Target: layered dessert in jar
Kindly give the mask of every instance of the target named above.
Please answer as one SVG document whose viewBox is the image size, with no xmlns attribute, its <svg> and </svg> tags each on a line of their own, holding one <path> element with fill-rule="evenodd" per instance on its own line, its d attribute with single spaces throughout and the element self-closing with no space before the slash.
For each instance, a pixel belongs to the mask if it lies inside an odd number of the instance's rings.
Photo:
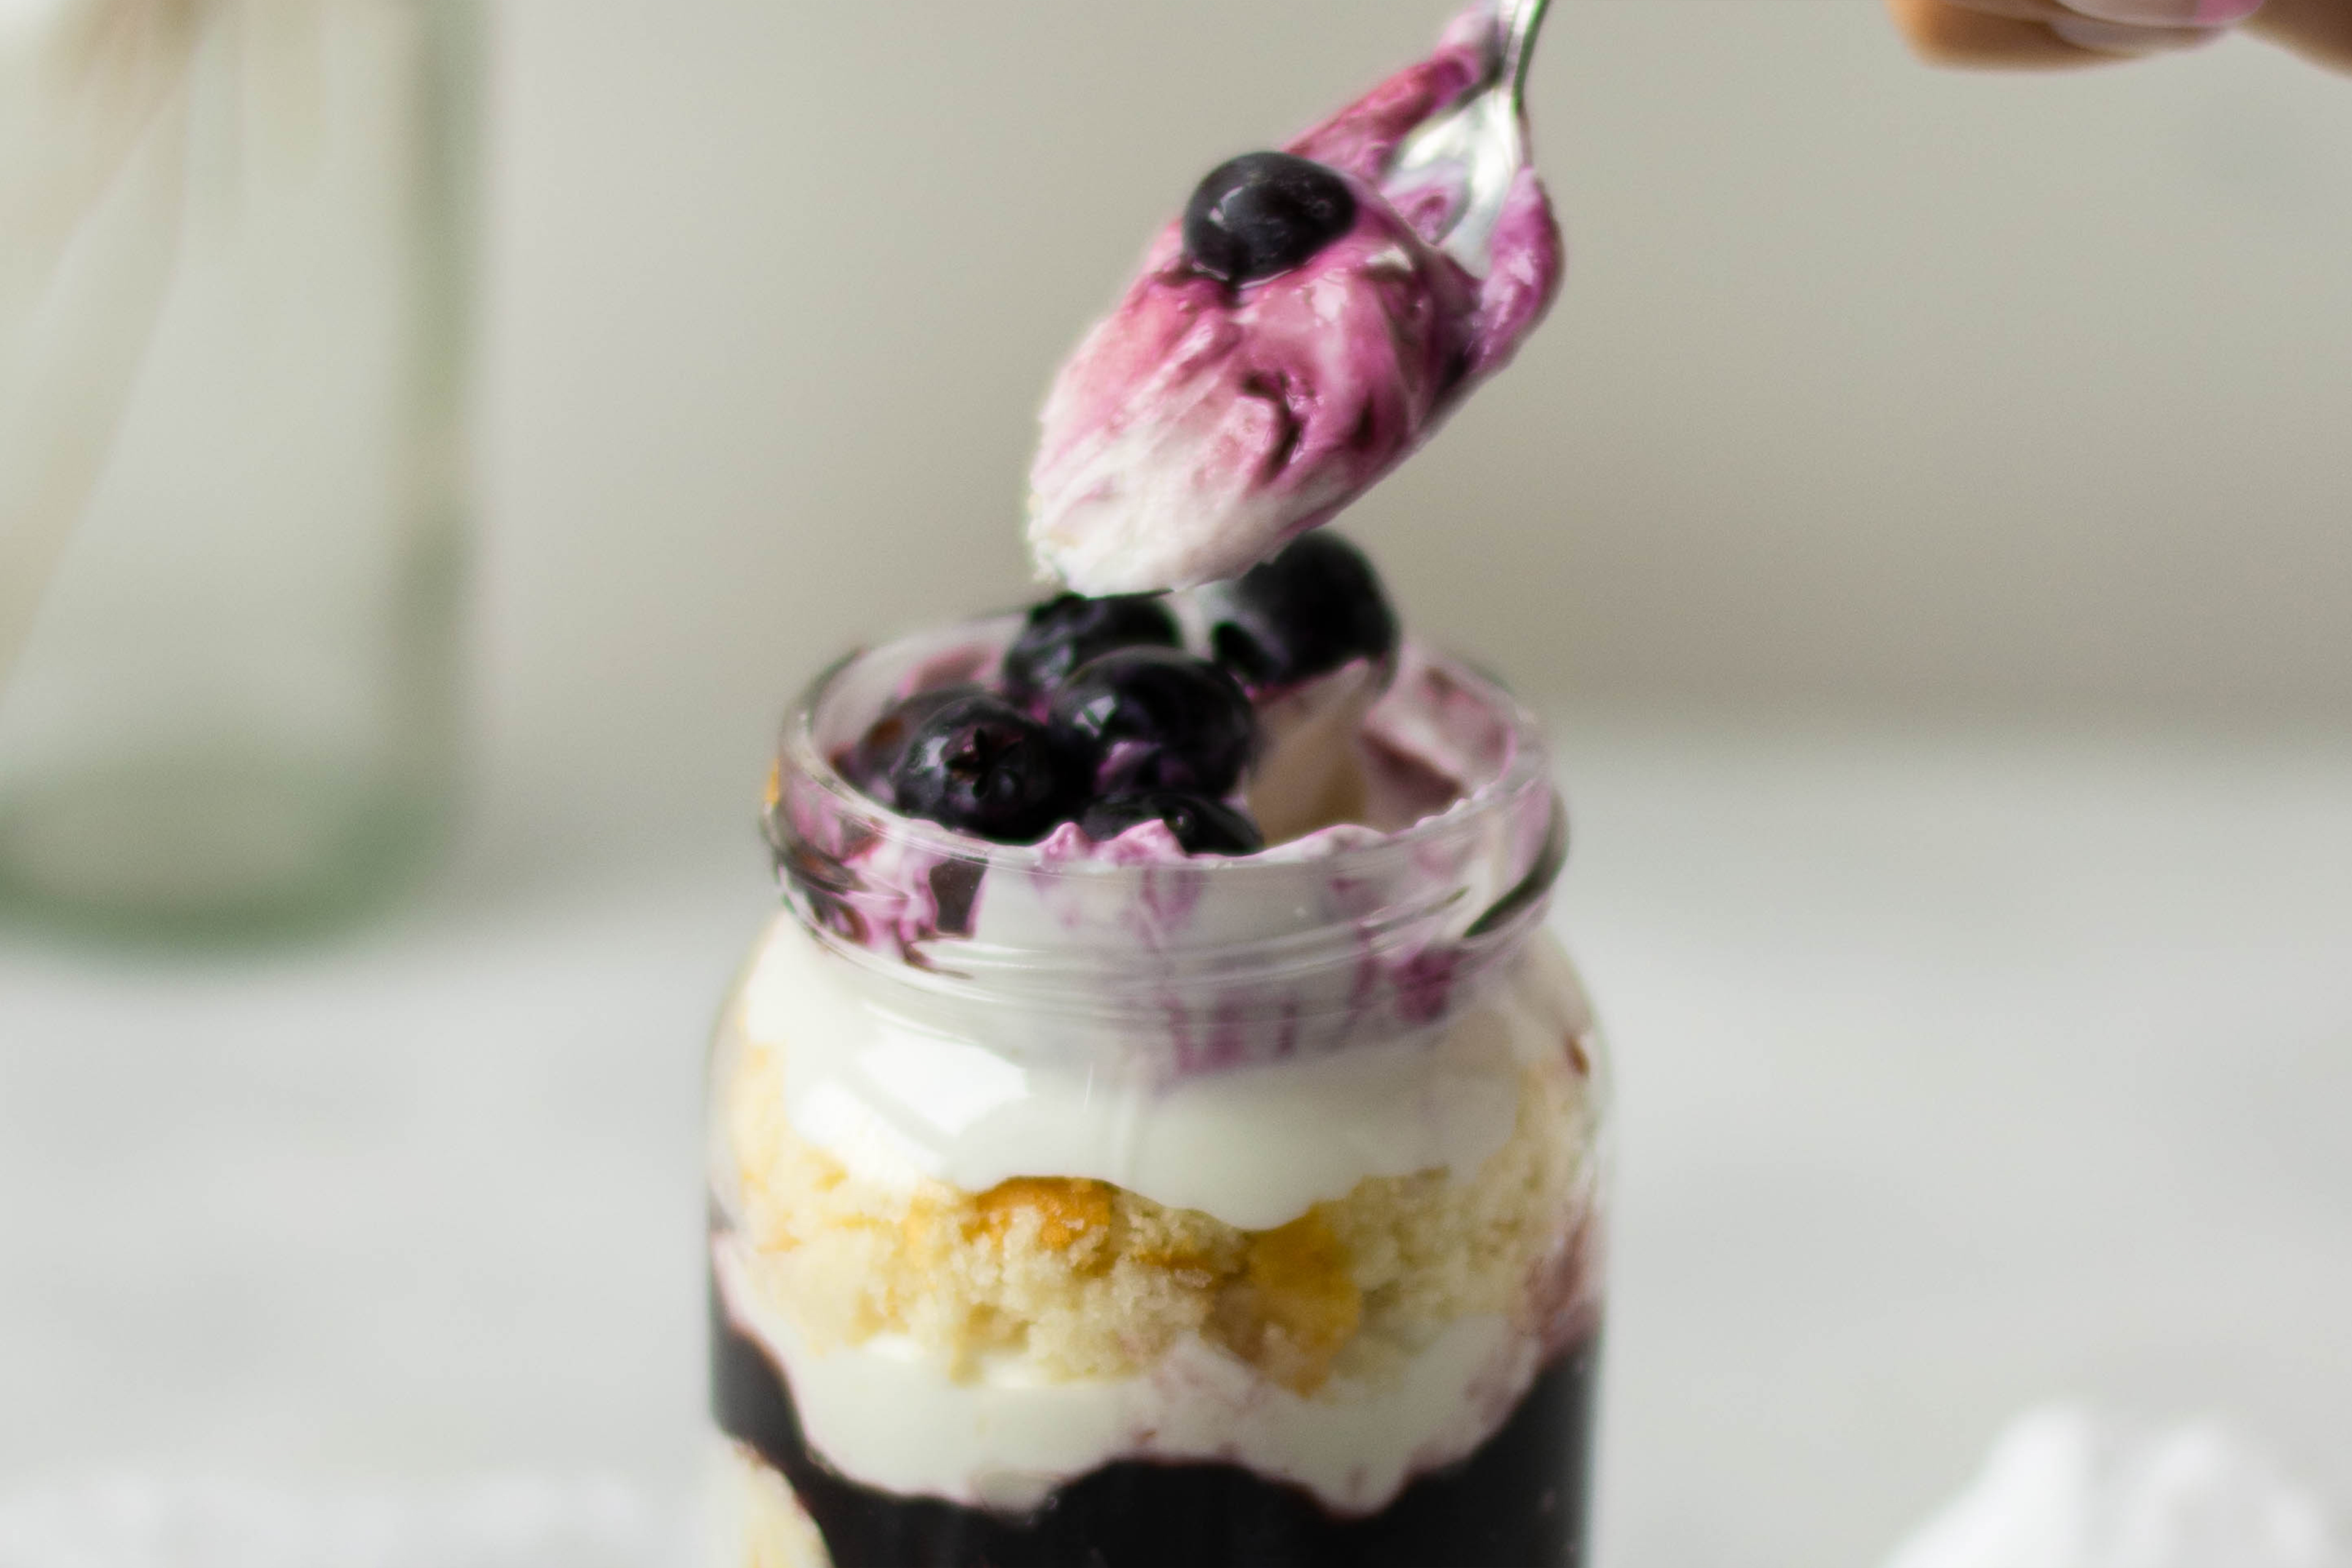
<svg viewBox="0 0 2352 1568">
<path fill-rule="evenodd" d="M 1384 186 L 1398 141 L 1493 76 L 1493 18 L 1475 13 L 1423 60 L 1292 145 L 1215 170 L 1055 386 L 1033 483 L 1031 547 L 1065 591 L 1026 610 L 918 635 L 850 658 L 819 679 L 787 721 L 763 815 L 785 899 L 727 1005 L 710 1066 L 713 1408 L 725 1442 L 721 1563 L 844 1568 L 1039 1564 L 1526 1565 L 1580 1563 L 1601 1291 L 1604 1067 L 1584 994 L 1543 919 L 1568 839 L 1545 746 L 1530 716 L 1492 679 L 1405 637 L 1370 562 L 1320 524 L 1409 452 L 1537 321 L 1558 284 L 1559 248 L 1539 184 L 1526 174 L 1474 256 L 1448 251 L 1445 190 Z"/>
</svg>

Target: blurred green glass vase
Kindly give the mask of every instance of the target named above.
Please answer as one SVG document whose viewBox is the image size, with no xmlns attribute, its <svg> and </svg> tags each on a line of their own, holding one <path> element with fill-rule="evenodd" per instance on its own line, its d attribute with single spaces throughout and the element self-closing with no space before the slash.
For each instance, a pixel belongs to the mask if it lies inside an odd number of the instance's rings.
<svg viewBox="0 0 2352 1568">
<path fill-rule="evenodd" d="M 24 0 L 0 8 L 0 911 L 64 926 L 171 938 L 217 939 L 310 930 L 374 905 L 437 839 L 450 810 L 459 745 L 458 605 L 467 524 L 464 400 L 478 16 L 463 0 Z"/>
</svg>

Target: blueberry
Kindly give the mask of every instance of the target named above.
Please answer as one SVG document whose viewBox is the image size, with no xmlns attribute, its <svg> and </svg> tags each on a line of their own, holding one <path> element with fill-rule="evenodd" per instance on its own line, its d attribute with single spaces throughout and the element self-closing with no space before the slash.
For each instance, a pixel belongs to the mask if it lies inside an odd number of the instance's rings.
<svg viewBox="0 0 2352 1568">
<path fill-rule="evenodd" d="M 923 690 L 897 702 L 884 711 L 848 751 L 835 760 L 836 770 L 854 785 L 887 804 L 893 804 L 890 773 L 918 726 L 931 713 L 945 704 L 969 696 L 984 694 L 981 686 L 960 684 Z"/>
<path fill-rule="evenodd" d="M 1255 715 L 1245 693 L 1228 673 L 1207 661 L 1174 649 L 1143 647 L 1114 650 L 1080 666 L 1053 694 L 1050 710 L 1054 729 L 1100 795 L 1170 789 L 1214 797 L 1227 794 L 1240 774 L 1254 741 Z"/>
<path fill-rule="evenodd" d="M 1105 842 L 1142 823 L 1156 820 L 1165 823 L 1187 854 L 1249 855 L 1265 847 L 1263 836 L 1248 816 L 1215 800 L 1171 790 L 1105 795 L 1089 803 L 1076 818 L 1082 832 L 1097 842 Z"/>
<path fill-rule="evenodd" d="M 1030 608 L 1023 629 L 1003 657 L 1003 674 L 1007 691 L 1018 699 L 1050 689 L 1078 666 L 1112 649 L 1131 646 L 1179 646 L 1181 637 L 1175 619 L 1157 595 L 1136 595 L 1093 598 L 1074 594 L 1066 594 Z"/>
<path fill-rule="evenodd" d="M 1241 155 L 1215 167 L 1197 186 L 1183 211 L 1183 248 L 1196 268 L 1231 284 L 1267 278 L 1301 265 L 1353 226 L 1357 201 L 1345 181 L 1329 167 L 1289 153 L 1265 152 Z"/>
<path fill-rule="evenodd" d="M 982 692 L 964 692 L 929 709 L 914 725 L 887 773 L 891 800 L 901 812 L 1003 843 L 1031 843 L 1072 812 L 1079 796 L 1061 748 L 1045 727 L 1000 698 Z"/>
<path fill-rule="evenodd" d="M 1211 615 L 1211 645 L 1218 661 L 1252 687 L 1284 686 L 1333 669 L 1355 658 L 1386 658 L 1398 640 L 1398 622 L 1370 562 L 1355 546 L 1326 531 L 1310 531 L 1239 578 L 1203 592 Z"/>
</svg>

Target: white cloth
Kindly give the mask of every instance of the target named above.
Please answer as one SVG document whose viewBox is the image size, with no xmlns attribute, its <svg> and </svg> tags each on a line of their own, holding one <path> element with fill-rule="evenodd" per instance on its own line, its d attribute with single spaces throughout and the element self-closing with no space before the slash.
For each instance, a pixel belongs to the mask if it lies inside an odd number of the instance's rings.
<svg viewBox="0 0 2352 1568">
<path fill-rule="evenodd" d="M 2137 1431 L 2076 1408 L 2051 1407 L 2021 1417 L 2000 1436 L 1974 1484 L 1891 1558 L 1886 1568 L 2347 1568 L 2320 1505 L 2284 1478 L 2256 1450 L 2220 1427 L 2204 1424 Z"/>
<path fill-rule="evenodd" d="M 520 1477 L 434 1486 L 379 1484 L 307 1489 L 126 1473 L 118 1477 L 16 1483 L 0 1490 L 0 1568 L 671 1568 L 705 1560 L 697 1508 L 613 1478 Z M 2247 1444 L 2212 1425 L 2136 1431 L 2075 1408 L 2053 1407 L 2022 1416 L 2002 1435 L 1973 1484 L 1889 1559 L 1885 1568 L 2350 1568 L 2319 1505 Z"/>
<path fill-rule="evenodd" d="M 217 1479 L 126 1476 L 17 1485 L 0 1492 L 0 1568 L 667 1568 L 695 1561 L 692 1510 L 677 1500 L 661 1501 L 623 1480 L 592 1478 L 517 1478 L 432 1487 L 380 1485 L 301 1489 Z"/>
</svg>

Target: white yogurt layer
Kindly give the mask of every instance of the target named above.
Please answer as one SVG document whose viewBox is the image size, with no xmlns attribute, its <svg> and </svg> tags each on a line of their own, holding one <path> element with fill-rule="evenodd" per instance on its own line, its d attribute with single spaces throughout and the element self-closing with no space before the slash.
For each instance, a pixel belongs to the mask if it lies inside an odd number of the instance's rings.
<svg viewBox="0 0 2352 1568">
<path fill-rule="evenodd" d="M 699 1559 L 707 1568 L 834 1568 L 822 1533 L 782 1477 L 750 1448 L 732 1441 L 726 1443 L 712 1469 L 705 1518 L 709 1535 Z"/>
<path fill-rule="evenodd" d="M 742 994 L 744 1037 L 779 1051 L 784 1065 L 786 1113 L 795 1132 L 861 1177 L 889 1186 L 928 1178 L 975 1194 L 1019 1175 L 1099 1179 L 1171 1207 L 1200 1210 L 1241 1230 L 1268 1230 L 1350 1192 L 1365 1179 L 1438 1169 L 1472 1173 L 1507 1142 L 1514 1125 L 1523 1070 L 1586 1028 L 1579 991 L 1557 946 L 1541 937 L 1485 997 L 1441 1028 L 1408 1032 L 1325 1055 L 1154 1081 L 1120 1068 L 1115 1048 L 1097 1062 L 1017 1058 L 971 1039 L 947 1035 L 891 1010 L 888 980 L 822 948 L 790 914 L 772 921 Z"/>
<path fill-rule="evenodd" d="M 1496 1427 L 1533 1382 L 1542 1352 L 1540 1341 L 1496 1313 L 1459 1318 L 1398 1373 L 1371 1386 L 1334 1380 L 1309 1397 L 1289 1392 L 1222 1350 L 1194 1339 L 1181 1343 L 1144 1376 L 1077 1382 L 1040 1379 L 1016 1363 L 990 1367 L 967 1381 L 895 1335 L 821 1354 L 811 1350 L 782 1314 L 765 1309 L 745 1281 L 741 1241 L 724 1236 L 714 1242 L 714 1265 L 728 1313 L 785 1373 L 808 1442 L 841 1472 L 870 1487 L 1012 1512 L 1034 1507 L 1068 1479 L 1120 1458 L 1231 1463 L 1299 1485 L 1337 1513 L 1360 1516 L 1385 1507 L 1411 1477 L 1465 1457 Z"/>
</svg>

